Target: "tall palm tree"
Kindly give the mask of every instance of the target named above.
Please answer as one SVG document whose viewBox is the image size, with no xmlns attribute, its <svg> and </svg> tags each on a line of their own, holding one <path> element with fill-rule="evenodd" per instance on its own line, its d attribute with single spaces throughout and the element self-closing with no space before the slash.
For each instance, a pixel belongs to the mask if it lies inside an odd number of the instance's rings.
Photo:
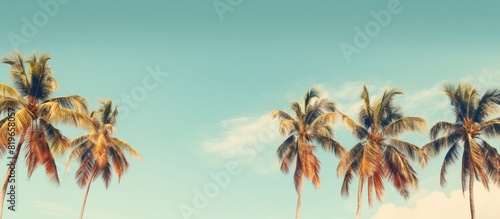
<svg viewBox="0 0 500 219">
<path fill-rule="evenodd" d="M 280 110 L 276 110 L 272 112 L 272 117 L 280 119 L 280 134 L 288 138 L 277 148 L 277 154 L 281 164 L 281 171 L 288 173 L 291 166 L 296 159 L 296 164 L 294 178 L 295 187 L 298 193 L 298 197 L 296 213 L 296 218 L 300 219 L 300 210 L 302 194 L 303 178 L 305 177 L 312 181 L 313 184 L 317 189 L 320 185 L 319 173 L 320 171 L 320 162 L 314 154 L 315 146 L 311 145 L 315 142 L 322 146 L 326 151 L 333 152 L 340 157 L 345 151 L 344 147 L 332 138 L 333 134 L 332 126 L 337 114 L 335 114 L 336 109 L 334 103 L 324 98 L 320 98 L 318 91 L 313 88 L 305 94 L 303 106 L 297 101 L 292 101 L 291 108 L 295 114 L 295 119 L 287 113 Z"/>
<path fill-rule="evenodd" d="M 14 131 L 19 141 L 15 150 L 9 152 L 13 158 L 12 163 L 15 167 L 22 146 L 24 146 L 25 157 L 29 178 L 38 165 L 43 165 L 50 179 L 59 185 L 59 180 L 54 156 L 62 154 L 70 147 L 70 141 L 53 124 L 60 123 L 86 128 L 90 123 L 85 99 L 79 95 L 51 98 L 52 93 L 59 87 L 48 64 L 50 56 L 44 53 L 38 56 L 34 54 L 25 61 L 19 52 L 15 52 L 3 58 L 3 62 L 10 65 L 10 77 L 16 88 L 0 83 L 0 113 L 5 113 L 10 109 L 16 109 Z M 1 151 L 7 149 L 8 142 L 6 137 L 10 127 L 7 117 L 0 121 L 0 139 Z M 0 219 L 2 212 L 5 194 L 8 184 L 10 169 L 8 168 L 2 187 L 0 198 Z"/>
<path fill-rule="evenodd" d="M 425 160 L 425 156 L 421 149 L 414 145 L 408 142 L 400 140 L 397 137 L 402 134 L 411 131 L 422 131 L 426 124 L 424 119 L 417 117 L 404 117 L 400 107 L 394 105 L 393 100 L 396 95 L 403 94 L 398 89 L 385 90 L 381 98 L 371 105 L 367 88 L 364 86 L 361 98 L 363 101 L 359 114 L 359 123 L 358 123 L 342 113 L 342 118 L 345 125 L 360 141 L 342 157 L 337 170 L 339 175 L 344 177 L 341 193 L 346 197 L 349 193 L 349 186 L 355 173 L 359 178 L 358 193 L 358 204 L 356 218 L 360 219 L 362 203 L 362 195 L 363 183 L 367 183 L 369 205 L 372 206 L 373 200 L 373 189 L 379 201 L 381 202 L 384 190 L 383 179 L 387 179 L 391 181 L 394 186 L 404 198 L 410 197 L 408 187 L 417 188 L 418 184 L 418 179 L 415 171 L 408 161 L 408 157 L 411 159 L 419 159 L 422 164 Z"/>
<path fill-rule="evenodd" d="M 80 216 L 80 219 L 83 217 L 85 206 L 91 183 L 100 176 L 104 181 L 106 188 L 109 186 L 112 174 L 112 167 L 120 182 L 122 174 L 127 170 L 129 164 L 125 156 L 126 151 L 132 156 L 142 160 L 141 155 L 128 143 L 118 138 L 112 137 L 115 131 L 116 119 L 118 112 L 117 107 L 112 108 L 112 100 L 102 102 L 102 106 L 98 110 L 91 113 L 91 118 L 94 124 L 88 134 L 78 137 L 71 142 L 71 146 L 74 148 L 70 155 L 66 168 L 67 171 L 73 159 L 78 159 L 80 164 L 75 176 L 78 185 L 82 188 L 86 186 L 86 190 Z"/>
<path fill-rule="evenodd" d="M 430 136 L 432 141 L 424 146 L 424 151 L 431 156 L 436 156 L 441 150 L 446 149 L 449 151 L 445 155 L 440 174 L 440 183 L 443 187 L 446 183 L 447 167 L 452 164 L 459 158 L 460 152 L 463 146 L 461 175 L 462 189 L 465 194 L 467 179 L 469 183 L 469 195 L 471 218 L 475 219 L 475 210 L 473 196 L 473 187 L 475 178 L 481 182 L 487 190 L 490 178 L 494 182 L 499 183 L 500 159 L 497 150 L 484 140 L 480 136 L 493 137 L 500 137 L 500 118 L 489 119 L 493 114 L 498 112 L 498 106 L 500 103 L 500 90 L 496 89 L 492 89 L 488 90 L 481 96 L 476 88 L 468 84 L 460 84 L 457 86 L 448 83 L 444 88 L 444 94 L 448 96 L 455 116 L 454 122 L 440 121 L 433 126 L 430 131 Z"/>
</svg>

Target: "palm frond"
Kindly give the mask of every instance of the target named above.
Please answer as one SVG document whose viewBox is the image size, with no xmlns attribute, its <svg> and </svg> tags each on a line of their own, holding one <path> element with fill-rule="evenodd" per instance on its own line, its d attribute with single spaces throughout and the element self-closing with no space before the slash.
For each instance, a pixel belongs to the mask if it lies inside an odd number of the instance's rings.
<svg viewBox="0 0 500 219">
<path fill-rule="evenodd" d="M 287 120 L 293 120 L 293 118 L 287 113 L 283 111 L 279 110 L 275 110 L 271 112 L 271 115 L 272 119 Z"/>
<path fill-rule="evenodd" d="M 394 137 L 409 131 L 418 132 L 422 132 L 425 128 L 426 124 L 425 120 L 419 117 L 404 117 L 390 123 L 383 131 L 383 134 L 387 136 Z"/>
<path fill-rule="evenodd" d="M 330 152 L 334 152 L 334 153 L 337 157 L 341 157 L 346 153 L 346 149 L 337 141 L 336 141 L 329 137 L 317 136 L 315 139 L 321 146 L 325 151 Z"/>
<path fill-rule="evenodd" d="M 82 158 L 79 167 L 76 172 L 75 174 L 75 178 L 77 181 L 78 186 L 81 188 L 85 187 L 90 180 L 95 180 L 94 174 L 93 174 L 96 167 L 96 160 L 91 157 L 92 155 L 88 156 L 82 156 Z"/>
<path fill-rule="evenodd" d="M 294 179 L 294 183 L 296 191 L 298 192 L 303 183 L 303 169 L 304 167 L 301 161 L 300 156 L 297 156 L 296 169 L 295 168 Z"/>
<path fill-rule="evenodd" d="M 288 150 L 290 146 L 296 142 L 296 139 L 294 135 L 290 135 L 278 148 L 277 151 L 277 155 L 280 161 L 282 161 L 285 156 L 285 155 Z"/>
<path fill-rule="evenodd" d="M 117 147 L 117 149 L 122 150 L 126 152 L 131 156 L 138 159 L 143 162 L 143 158 L 142 157 L 137 150 L 128 143 L 120 139 L 116 138 L 112 138 L 113 142 Z"/>
<path fill-rule="evenodd" d="M 321 115 L 314 120 L 310 125 L 309 128 L 310 132 L 314 133 L 318 128 L 326 126 L 333 126 L 333 124 L 338 114 L 329 112 Z M 330 136 L 334 135 L 332 134 L 334 133 L 330 133 Z"/>
<path fill-rule="evenodd" d="M 15 51 L 15 52 L 3 58 L 3 63 L 9 64 L 10 66 L 10 77 L 15 87 L 21 96 L 27 96 L 29 93 L 30 85 L 31 87 L 30 82 L 26 74 L 23 57 L 22 56 L 18 51 Z"/>
<path fill-rule="evenodd" d="M 416 190 L 418 186 L 419 181 L 417 177 L 416 172 L 407 160 L 405 155 L 399 152 L 398 150 L 391 146 L 387 146 L 385 150 L 384 155 L 384 159 L 386 163 L 387 173 L 388 179 L 392 182 L 394 186 L 400 193 L 405 199 L 409 198 L 409 193 L 408 188 L 409 186 Z"/>
<path fill-rule="evenodd" d="M 36 128 L 28 130 L 28 140 L 26 141 L 25 154 L 25 158 L 28 169 L 28 177 L 32 177 L 31 176 L 38 165 L 43 165 L 50 180 L 51 180 L 57 184 L 59 184 L 59 179 L 56 164 L 54 158 L 52 154 L 45 134 L 42 129 L 34 129 Z"/>
<path fill-rule="evenodd" d="M 359 142 L 341 157 L 341 159 L 337 168 L 337 176 L 341 176 L 346 174 L 346 173 L 349 168 L 353 170 L 358 170 L 358 168 L 361 162 L 361 158 L 363 157 L 364 152 L 363 152 L 366 142 Z"/>
<path fill-rule="evenodd" d="M 423 166 L 425 165 L 428 159 L 427 155 L 424 152 L 424 151 L 417 146 L 408 142 L 397 139 L 391 138 L 390 140 L 390 144 L 395 148 L 396 148 L 400 151 L 401 151 L 411 158 L 412 160 L 416 160 L 418 157 L 420 165 Z"/>
<path fill-rule="evenodd" d="M 436 140 L 439 135 L 441 134 L 448 135 L 453 132 L 457 130 L 460 126 L 459 126 L 456 124 L 444 121 L 439 121 L 431 128 L 430 133 L 431 140 Z"/>
<path fill-rule="evenodd" d="M 390 118 L 393 116 L 389 114 L 388 115 L 386 109 L 391 108 L 393 99 L 397 95 L 403 94 L 404 93 L 397 89 L 391 89 L 389 90 L 385 90 L 383 96 L 377 101 L 373 107 L 374 112 L 373 117 L 373 123 L 377 125 L 383 125 L 381 121 L 386 120 L 386 122 L 390 122 L 395 118 Z"/>
<path fill-rule="evenodd" d="M 382 151 L 380 148 L 381 146 L 376 143 L 375 143 L 370 140 L 368 140 L 364 146 L 363 155 L 360 165 L 359 170 L 359 175 L 362 177 L 366 177 L 371 176 L 378 166 L 383 157 Z"/>
<path fill-rule="evenodd" d="M 23 101 L 20 101 L 16 99 L 9 97 L 0 96 L 0 113 L 7 113 L 11 110 L 19 110 L 22 106 L 23 108 Z"/>
<path fill-rule="evenodd" d="M 485 166 L 487 173 L 491 180 L 492 181 L 499 186 L 500 186 L 500 155 L 497 150 L 497 149 L 492 146 L 485 141 L 483 139 L 481 143 L 483 154 L 484 154 L 486 166 Z"/>
<path fill-rule="evenodd" d="M 491 138 L 500 137 L 500 118 L 496 118 L 485 122 L 482 124 L 481 123 L 480 131 L 487 137 Z"/>
<path fill-rule="evenodd" d="M 52 123 L 59 124 L 57 123 L 65 124 L 82 128 L 87 129 L 97 129 L 96 124 L 85 114 L 69 109 L 63 108 L 59 103 L 55 102 L 46 102 L 37 106 L 37 110 L 40 116 L 45 118 Z"/>
<path fill-rule="evenodd" d="M 298 153 L 297 142 L 295 141 L 289 146 L 285 152 L 285 153 L 282 160 L 281 159 L 281 164 L 280 168 L 282 172 L 287 173 L 289 172 L 290 168 L 293 164 L 293 163 L 296 158 Z"/>
<path fill-rule="evenodd" d="M 77 95 L 70 95 L 72 96 L 68 96 L 53 98 L 47 100 L 44 102 L 54 102 L 58 103 L 58 106 L 62 107 L 62 108 L 74 110 L 79 113 L 88 114 L 88 107 L 87 109 L 88 102 L 84 97 Z"/>
<path fill-rule="evenodd" d="M 341 192 L 342 196 L 346 197 L 349 196 L 349 186 L 351 183 L 354 175 L 351 167 L 348 167 L 345 172 L 345 173 L 341 189 Z"/>
<path fill-rule="evenodd" d="M 304 106 L 307 106 L 311 104 L 311 102 L 314 98 L 318 98 L 319 96 L 319 92 L 316 88 L 312 88 L 305 94 L 304 99 Z"/>
<path fill-rule="evenodd" d="M 0 84 L 0 97 L 8 97 L 14 99 L 18 101 L 23 101 L 23 98 L 21 94 L 15 89 L 8 85 L 1 83 Z"/>
<path fill-rule="evenodd" d="M 88 135 L 84 135 L 79 137 L 75 139 L 70 143 L 74 148 L 69 157 L 67 162 L 65 171 L 66 173 L 69 169 L 72 160 L 75 159 L 84 157 L 84 154 L 89 157 L 93 144 L 89 142 L 89 137 Z"/>
<path fill-rule="evenodd" d="M 368 131 L 363 127 L 359 124 L 350 118 L 346 115 L 345 114 L 341 114 L 342 116 L 342 120 L 349 131 L 351 131 L 354 135 L 354 136 L 360 140 L 366 138 L 368 134 Z"/>
<path fill-rule="evenodd" d="M 424 152 L 428 155 L 430 156 L 434 156 L 438 155 L 441 150 L 447 148 L 451 147 L 454 144 L 461 139 L 462 135 L 457 131 L 454 132 L 449 134 L 432 141 L 426 144 L 423 148 Z"/>
<path fill-rule="evenodd" d="M 70 140 L 61 133 L 59 129 L 55 128 L 51 123 L 44 118 L 40 118 L 40 124 L 42 127 L 44 131 L 51 149 L 51 153 L 55 155 L 61 155 L 65 153 L 70 147 Z"/>
<path fill-rule="evenodd" d="M 299 121 L 300 123 L 304 123 L 305 119 L 304 116 L 304 112 L 303 112 L 301 107 L 298 101 L 293 101 L 291 104 L 291 108 L 295 113 L 296 117 Z"/>
<path fill-rule="evenodd" d="M 499 112 L 498 111 L 498 105 L 500 105 L 500 90 L 496 89 L 488 89 L 484 94 L 478 103 L 477 108 L 474 113 L 473 120 L 474 122 L 479 123 L 480 123 L 490 116 L 491 114 Z"/>
<path fill-rule="evenodd" d="M 459 144 L 458 143 L 454 143 L 452 147 L 450 147 L 450 148 L 446 154 L 441 168 L 440 177 L 440 182 L 441 186 L 445 186 L 447 182 L 446 178 L 447 170 L 450 165 L 454 164 L 459 157 L 459 151 L 461 148 Z"/>
<path fill-rule="evenodd" d="M 105 188 L 108 188 L 111 181 L 112 175 L 111 167 L 110 163 L 106 163 L 106 164 L 101 170 L 100 175 L 104 182 L 105 186 Z"/>
</svg>

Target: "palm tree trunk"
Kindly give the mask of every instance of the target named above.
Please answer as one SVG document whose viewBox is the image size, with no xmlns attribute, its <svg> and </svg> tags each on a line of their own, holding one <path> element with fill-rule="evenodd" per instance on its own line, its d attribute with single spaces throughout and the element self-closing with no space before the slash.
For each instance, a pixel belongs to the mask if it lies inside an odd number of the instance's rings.
<svg viewBox="0 0 500 219">
<path fill-rule="evenodd" d="M 358 191 L 358 199 L 356 219 L 360 219 L 361 214 L 362 202 L 362 194 L 363 184 L 363 180 L 361 176 L 359 180 Z"/>
<path fill-rule="evenodd" d="M 472 174 L 470 175 L 469 184 L 469 191 L 470 205 L 471 219 L 475 219 L 475 207 L 473 198 L 473 194 L 474 178 L 475 178 L 474 174 Z"/>
<path fill-rule="evenodd" d="M 85 194 L 84 199 L 82 206 L 80 215 L 80 219 L 84 218 L 83 217 L 85 207 L 88 195 L 90 188 L 90 186 L 96 174 L 95 174 L 97 170 L 97 166 L 95 166 L 93 171 L 92 172 L 90 179 L 89 179 Z"/>
<path fill-rule="evenodd" d="M 9 179 L 11 171 L 11 167 L 9 166 L 7 169 L 6 174 L 3 181 L 2 190 L 0 196 L 0 219 L 2 219 L 3 210 L 3 206 L 7 188 L 8 187 Z M 13 157 L 12 164 L 14 167 L 15 169 L 15 165 L 17 164 L 18 155 L 19 157 L 21 147 L 24 142 L 25 134 L 24 132 L 21 136 L 18 144 Z"/>
<path fill-rule="evenodd" d="M 303 174 L 302 174 L 299 187 L 298 192 L 297 208 L 296 211 L 296 219 L 300 219 L 300 215 L 301 201 L 302 197 L 303 183 L 303 176 L 304 178 Z"/>
</svg>

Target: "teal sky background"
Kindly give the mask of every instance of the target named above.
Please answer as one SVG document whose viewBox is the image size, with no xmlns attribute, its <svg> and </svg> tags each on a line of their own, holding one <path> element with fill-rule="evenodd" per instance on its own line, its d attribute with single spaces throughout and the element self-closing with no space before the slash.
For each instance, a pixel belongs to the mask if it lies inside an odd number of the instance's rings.
<svg viewBox="0 0 500 219">
<path fill-rule="evenodd" d="M 193 206 L 194 192 L 213 182 L 210 174 L 224 170 L 227 163 L 236 162 L 241 173 L 231 176 L 229 184 L 210 199 L 208 205 L 189 218 L 204 219 L 222 218 L 261 219 L 285 219 L 294 217 L 297 197 L 293 184 L 293 174 L 285 175 L 279 171 L 275 150 L 284 138 L 278 135 L 268 115 L 274 108 L 289 111 L 290 101 L 301 98 L 311 86 L 317 86 L 335 101 L 344 113 L 355 116 L 362 84 L 367 84 L 372 94 L 379 95 L 385 87 L 397 86 L 407 93 L 397 99 L 406 114 L 428 118 L 428 130 L 437 120 L 451 120 L 446 99 L 440 91 L 444 82 L 469 81 L 482 91 L 500 85 L 500 18 L 498 1 L 400 1 L 401 13 L 392 15 L 390 23 L 379 32 L 359 54 L 353 54 L 349 63 L 339 46 L 342 42 L 354 45 L 355 27 L 363 29 L 368 22 L 375 21 L 370 11 L 387 10 L 389 1 L 285 1 L 243 0 L 220 19 L 211 1 L 86 1 L 70 0 L 65 4 L 58 4 L 59 10 L 25 42 L 14 48 L 9 38 L 13 33 L 21 36 L 25 17 L 31 22 L 37 13 L 46 13 L 40 5 L 56 0 L 25 1 L 3 0 L 0 9 L 0 55 L 6 55 L 16 49 L 25 54 L 43 51 L 53 56 L 50 64 L 61 87 L 54 96 L 78 94 L 88 98 L 91 109 L 96 109 L 100 100 L 112 98 L 128 113 L 120 119 L 115 136 L 126 140 L 142 154 L 144 163 L 130 158 L 131 167 L 118 184 L 116 177 L 107 190 L 99 179 L 92 184 L 86 207 L 85 219 L 183 218 L 178 207 L 183 204 Z M 18 202 L 16 213 L 4 209 L 4 218 L 77 218 L 85 190 L 78 188 L 74 180 L 75 163 L 67 174 L 63 174 L 67 155 L 58 160 L 61 182 L 60 187 L 50 183 L 40 167 L 28 181 L 23 160 L 18 166 Z M 450 169 L 446 188 L 440 187 L 438 173 L 444 154 L 432 160 L 424 170 L 414 163 L 421 181 L 420 189 L 406 202 L 387 182 L 384 200 L 370 209 L 363 198 L 363 218 L 387 218 L 404 215 L 416 208 L 407 218 L 424 218 L 415 211 L 444 211 L 445 207 L 434 209 L 424 203 L 439 196 L 456 212 L 467 212 L 468 201 L 453 191 L 460 189 L 459 164 Z M 308 180 L 305 184 L 302 206 L 302 218 L 327 219 L 346 219 L 355 217 L 357 181 L 352 184 L 351 197 L 340 197 L 341 180 L 335 175 L 339 159 L 318 149 L 318 155 L 322 163 L 321 188 L 316 191 Z M 149 77 L 148 67 L 168 74 L 140 100 L 134 108 L 123 100 L 123 95 L 131 95 L 143 86 L 144 77 Z M 500 215 L 487 205 L 500 198 L 498 188 L 486 194 L 479 186 L 476 200 L 483 219 L 496 218 Z M 355 144 L 355 140 L 337 120 L 335 138 L 348 148 Z M 410 134 L 402 137 L 422 146 L 429 140 L 427 132 L 422 134 Z M 86 132 L 73 128 L 60 126 L 68 137 L 75 137 Z M 10 84 L 7 65 L 0 66 L 0 82 Z M 248 151 L 255 145 L 255 157 L 239 153 L 239 149 Z M 253 138 L 258 139 L 255 144 L 248 141 Z M 499 141 L 491 141 L 498 147 Z M 434 218 L 443 218 L 436 213 Z"/>
</svg>

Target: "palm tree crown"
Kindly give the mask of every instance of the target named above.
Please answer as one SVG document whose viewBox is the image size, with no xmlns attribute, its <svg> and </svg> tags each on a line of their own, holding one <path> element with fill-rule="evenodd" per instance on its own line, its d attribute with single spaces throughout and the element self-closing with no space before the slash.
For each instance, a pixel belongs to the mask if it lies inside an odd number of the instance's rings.
<svg viewBox="0 0 500 219">
<path fill-rule="evenodd" d="M 299 216 L 300 201 L 303 181 L 304 176 L 312 181 L 313 184 L 317 189 L 320 185 L 319 173 L 321 164 L 313 152 L 316 147 L 312 145 L 315 140 L 325 151 L 334 152 L 336 156 L 341 156 L 345 150 L 342 145 L 333 139 L 333 130 L 332 125 L 337 116 L 334 103 L 324 98 L 320 98 L 318 91 L 313 88 L 304 96 L 304 101 L 302 106 L 298 101 L 292 101 L 291 108 L 295 114 L 295 119 L 284 111 L 276 110 L 272 112 L 272 117 L 280 119 L 280 133 L 287 138 L 277 149 L 277 154 L 281 164 L 281 170 L 287 174 L 292 164 L 296 159 L 296 164 L 294 178 L 295 188 L 299 194 L 299 198 L 297 208 L 297 219 Z"/>
<path fill-rule="evenodd" d="M 20 53 L 16 52 L 6 57 L 2 60 L 11 66 L 10 71 L 11 80 L 14 82 L 15 88 L 0 83 L 0 111 L 5 112 L 10 108 L 16 110 L 15 119 L 15 135 L 20 137 L 16 153 L 16 158 L 21 146 L 25 145 L 25 156 L 28 169 L 28 175 L 31 176 L 33 172 L 38 165 L 43 165 L 49 177 L 57 183 L 59 182 L 54 155 L 59 155 L 64 153 L 70 146 L 69 141 L 58 129 L 53 126 L 54 123 L 62 123 L 85 128 L 89 127 L 90 122 L 87 118 L 87 105 L 86 101 L 83 97 L 76 95 L 61 97 L 51 98 L 51 94 L 59 87 L 48 64 L 50 57 L 46 54 L 42 54 L 38 57 L 34 54 L 25 61 Z M 0 133 L 7 133 L 8 127 L 7 118 L 0 120 Z M 0 135 L 0 149 L 4 151 L 7 144 L 6 135 Z M 27 70 L 24 63 L 27 63 Z"/>
<path fill-rule="evenodd" d="M 483 135 L 491 138 L 496 137 L 500 137 L 500 118 L 489 119 L 493 114 L 498 112 L 498 106 L 500 103 L 500 90 L 496 89 L 492 89 L 488 90 L 481 96 L 476 88 L 468 84 L 460 84 L 456 86 L 449 84 L 444 87 L 444 92 L 449 98 L 455 117 L 454 122 L 441 121 L 437 123 L 431 128 L 430 135 L 432 141 L 423 147 L 425 152 L 431 156 L 436 156 L 442 149 L 448 149 L 443 162 L 440 174 L 440 182 L 443 187 L 446 183 L 446 175 L 448 166 L 457 161 L 463 146 L 461 178 L 462 186 L 462 191 L 465 192 L 467 185 L 467 179 L 469 179 L 469 185 L 471 214 L 472 218 L 475 218 L 473 200 L 473 184 L 475 178 L 481 182 L 487 190 L 488 189 L 490 180 L 500 185 L 500 157 L 496 149 L 480 137 Z"/>
<path fill-rule="evenodd" d="M 407 117 L 403 116 L 400 107 L 394 105 L 393 100 L 396 95 L 402 94 L 402 92 L 396 89 L 386 90 L 381 98 L 371 105 L 367 88 L 365 86 L 361 95 L 363 102 L 359 114 L 359 123 L 350 118 L 346 115 L 342 114 L 342 119 L 347 127 L 360 141 L 342 157 L 337 170 L 339 175 L 344 177 L 342 188 L 342 195 L 349 195 L 349 186 L 355 173 L 359 177 L 358 200 L 358 219 L 360 216 L 362 184 L 367 181 L 368 187 L 368 200 L 371 207 L 373 200 L 373 189 L 378 199 L 382 199 L 384 188 L 382 179 L 386 178 L 390 180 L 403 197 L 408 198 L 409 194 L 408 187 L 416 188 L 418 185 L 418 179 L 415 171 L 406 158 L 416 159 L 419 158 L 422 163 L 425 161 L 425 154 L 416 146 L 408 142 L 397 139 L 397 136 L 409 131 L 422 131 L 426 123 L 424 119 L 417 117 Z"/>
<path fill-rule="evenodd" d="M 127 169 L 129 165 L 124 152 L 128 152 L 132 156 L 142 161 L 141 155 L 128 143 L 120 139 L 113 136 L 115 130 L 116 120 L 118 113 L 117 107 L 112 108 L 112 101 L 103 101 L 101 107 L 96 111 L 92 112 L 90 116 L 93 122 L 93 125 L 88 134 L 75 138 L 70 144 L 74 148 L 70 155 L 66 169 L 68 169 L 73 159 L 79 159 L 80 166 L 76 173 L 77 184 L 82 187 L 88 184 L 91 180 L 95 180 L 99 174 L 104 181 L 107 188 L 111 179 L 112 168 L 120 181 L 122 175 Z"/>
</svg>

